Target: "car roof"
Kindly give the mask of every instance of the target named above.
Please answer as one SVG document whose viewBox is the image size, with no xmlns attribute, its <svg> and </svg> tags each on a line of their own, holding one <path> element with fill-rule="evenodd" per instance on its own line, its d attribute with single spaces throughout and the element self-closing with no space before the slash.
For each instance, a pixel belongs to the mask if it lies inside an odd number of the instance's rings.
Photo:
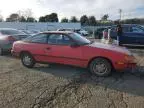
<svg viewBox="0 0 144 108">
<path fill-rule="evenodd" d="M 74 33 L 71 31 L 46 31 L 42 32 L 39 33 L 56 33 L 61 34 L 65 34 Z"/>
</svg>

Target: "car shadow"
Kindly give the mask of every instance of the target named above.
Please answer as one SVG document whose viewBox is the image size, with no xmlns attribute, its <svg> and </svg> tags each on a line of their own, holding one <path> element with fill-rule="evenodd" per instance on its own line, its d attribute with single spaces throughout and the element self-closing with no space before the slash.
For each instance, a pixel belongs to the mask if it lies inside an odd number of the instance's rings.
<svg viewBox="0 0 144 108">
<path fill-rule="evenodd" d="M 94 86 L 98 85 L 104 87 L 106 89 L 110 89 L 118 91 L 135 95 L 144 96 L 144 66 L 139 67 L 131 72 L 130 71 L 122 72 L 113 72 L 112 75 L 111 75 L 107 77 L 98 77 L 89 73 L 88 70 L 80 68 L 72 67 L 73 66 L 59 65 L 52 65 L 48 66 L 46 65 L 44 66 L 38 66 L 35 68 L 33 69 L 38 70 L 41 72 L 49 73 L 57 77 L 59 77 L 66 78 L 71 80 L 72 79 L 80 80 L 82 81 L 78 83 L 85 84 L 92 84 Z"/>
<path fill-rule="evenodd" d="M 77 67 L 67 65 L 55 64 L 37 64 L 35 68 L 34 69 L 39 71 L 42 72 L 49 73 L 55 76 L 60 77 L 68 78 L 72 78 L 76 76 L 87 72 L 87 69 L 85 69 Z"/>
</svg>

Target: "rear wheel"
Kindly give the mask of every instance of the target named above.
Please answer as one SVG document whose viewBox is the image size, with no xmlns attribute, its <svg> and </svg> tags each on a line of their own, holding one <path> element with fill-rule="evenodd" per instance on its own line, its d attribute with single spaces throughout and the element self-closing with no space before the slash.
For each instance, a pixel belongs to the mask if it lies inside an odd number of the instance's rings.
<svg viewBox="0 0 144 108">
<path fill-rule="evenodd" d="M 26 67 L 31 68 L 35 65 L 35 61 L 31 54 L 27 53 L 22 53 L 21 56 L 21 60 L 22 64 Z"/>
<path fill-rule="evenodd" d="M 100 77 L 104 76 L 107 76 L 111 73 L 112 69 L 111 63 L 106 59 L 104 58 L 97 58 L 95 59 L 91 62 L 89 66 L 90 70 L 90 72 L 96 75 L 97 76 L 102 76 Z"/>
</svg>

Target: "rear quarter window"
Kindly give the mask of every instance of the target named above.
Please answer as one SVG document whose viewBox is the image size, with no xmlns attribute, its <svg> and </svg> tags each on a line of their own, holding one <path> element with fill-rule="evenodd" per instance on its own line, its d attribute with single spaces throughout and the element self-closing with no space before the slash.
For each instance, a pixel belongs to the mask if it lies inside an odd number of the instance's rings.
<svg viewBox="0 0 144 108">
<path fill-rule="evenodd" d="M 48 39 L 48 34 L 36 34 L 38 35 L 31 36 L 23 40 L 23 41 L 33 43 L 39 43 L 43 44 L 47 43 Z"/>
</svg>

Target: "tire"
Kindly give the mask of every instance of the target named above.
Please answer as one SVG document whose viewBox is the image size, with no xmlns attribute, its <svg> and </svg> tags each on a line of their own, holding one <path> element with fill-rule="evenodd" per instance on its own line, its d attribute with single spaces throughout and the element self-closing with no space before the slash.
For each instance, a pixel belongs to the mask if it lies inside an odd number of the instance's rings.
<svg viewBox="0 0 144 108">
<path fill-rule="evenodd" d="M 35 61 L 31 54 L 27 53 L 22 53 L 21 56 L 21 61 L 24 66 L 28 68 L 33 68 L 35 64 Z"/>
<path fill-rule="evenodd" d="M 97 76 L 104 77 L 110 75 L 112 70 L 112 65 L 111 64 L 107 59 L 103 58 L 97 58 L 95 59 L 90 63 L 89 68 L 90 72 L 95 75 Z"/>
<path fill-rule="evenodd" d="M 3 50 L 0 46 L 0 56 L 4 55 L 3 54 Z"/>
</svg>

